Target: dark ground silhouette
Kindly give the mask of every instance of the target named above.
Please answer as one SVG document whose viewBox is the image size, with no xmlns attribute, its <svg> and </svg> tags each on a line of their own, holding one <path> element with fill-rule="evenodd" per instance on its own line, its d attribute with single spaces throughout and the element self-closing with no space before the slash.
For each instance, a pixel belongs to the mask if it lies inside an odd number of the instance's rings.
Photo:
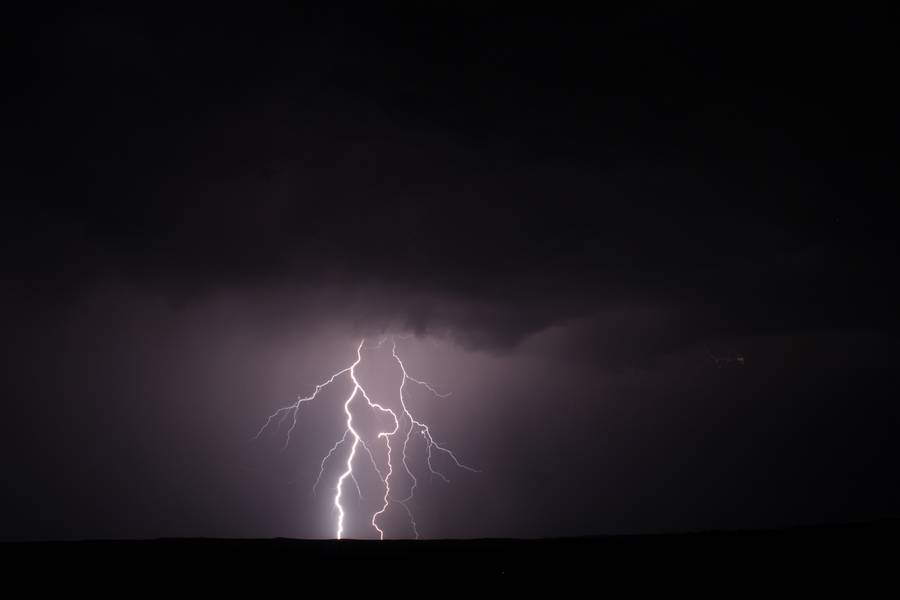
<svg viewBox="0 0 900 600">
<path fill-rule="evenodd" d="M 821 591 L 855 593 L 868 589 L 885 591 L 898 587 L 897 544 L 900 520 L 885 520 L 866 523 L 770 530 L 526 540 L 504 539 L 411 541 L 321 541 L 278 539 L 173 539 L 116 541 L 26 542 L 0 544 L 3 562 L 13 579 L 22 578 L 35 591 L 49 587 L 70 590 L 113 586 L 120 591 L 159 586 L 179 590 L 185 585 L 199 585 L 207 592 L 213 586 L 236 592 L 241 586 L 261 592 L 279 588 L 300 593 L 330 585 L 342 590 L 348 586 L 377 591 L 381 581 L 385 590 L 403 590 L 405 585 L 425 580 L 430 588 L 406 588 L 407 592 L 429 595 L 465 581 L 504 581 L 514 585 L 534 581 L 595 584 L 604 592 L 650 590 L 704 590 L 729 596 L 744 591 Z"/>
</svg>

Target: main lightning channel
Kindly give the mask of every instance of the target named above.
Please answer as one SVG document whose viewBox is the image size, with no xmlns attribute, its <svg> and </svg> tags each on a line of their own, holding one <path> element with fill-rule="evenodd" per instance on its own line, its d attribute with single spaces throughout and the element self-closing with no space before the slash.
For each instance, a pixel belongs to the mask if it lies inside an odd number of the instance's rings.
<svg viewBox="0 0 900 600">
<path fill-rule="evenodd" d="M 326 470 L 328 462 L 348 441 L 352 440 L 344 468 L 337 480 L 333 502 L 334 509 L 337 513 L 336 538 L 343 539 L 344 523 L 347 512 L 343 504 L 345 480 L 349 479 L 354 483 L 360 498 L 362 494 L 354 469 L 354 462 L 360 445 L 369 457 L 371 464 L 383 487 L 382 507 L 371 515 L 370 523 L 380 539 L 384 539 L 385 533 L 380 522 L 392 502 L 392 477 L 394 473 L 394 447 L 392 443 L 395 437 L 402 436 L 400 448 L 400 462 L 411 482 L 407 495 L 397 501 L 407 514 L 410 526 L 415 538 L 419 538 L 418 526 L 410 505 L 419 482 L 409 464 L 408 446 L 415 431 L 425 442 L 425 463 L 430 474 L 449 483 L 449 479 L 433 466 L 432 459 L 435 451 L 445 454 L 458 468 L 473 472 L 480 471 L 461 462 L 451 450 L 435 442 L 429 426 L 415 417 L 407 405 L 404 390 L 407 382 L 421 386 L 439 398 L 447 398 L 450 394 L 440 392 L 428 382 L 411 377 L 397 351 L 396 339 L 391 338 L 391 353 L 401 372 L 398 392 L 400 409 L 399 413 L 372 399 L 356 376 L 356 368 L 362 361 L 362 355 L 365 339 L 361 340 L 357 348 L 356 359 L 352 364 L 336 372 L 323 382 L 316 385 L 312 395 L 298 398 L 296 402 L 278 409 L 268 417 L 253 439 L 257 439 L 275 422 L 280 429 L 289 418 L 291 423 L 287 431 L 283 450 L 289 446 L 292 433 L 296 427 L 299 412 L 302 405 L 315 399 L 321 391 L 346 374 L 354 387 L 343 404 L 343 411 L 346 417 L 344 432 L 322 459 L 318 475 L 313 486 L 314 495 Z M 362 397 L 368 408 L 390 417 L 394 428 L 377 432 L 376 440 L 384 439 L 387 462 L 385 472 L 379 467 L 372 449 L 355 427 L 351 405 L 358 396 Z M 386 342 L 385 337 L 374 348 L 379 348 Z M 409 424 L 401 432 L 401 423 Z"/>
</svg>

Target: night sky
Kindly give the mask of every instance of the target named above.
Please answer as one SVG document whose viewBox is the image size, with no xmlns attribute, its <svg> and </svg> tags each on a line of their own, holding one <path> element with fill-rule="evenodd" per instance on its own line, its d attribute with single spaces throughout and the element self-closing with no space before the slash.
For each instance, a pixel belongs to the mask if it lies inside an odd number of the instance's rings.
<svg viewBox="0 0 900 600">
<path fill-rule="evenodd" d="M 793 12 L 751 4 L 714 9 L 676 2 L 639 10 L 610 6 L 593 13 L 511 11 L 490 3 L 426 3 L 428 8 L 176 12 L 98 9 L 13 11 L 3 17 L 2 324 L 5 367 L 0 382 L 0 540 L 163 536 L 332 537 L 330 496 L 309 493 L 323 455 L 340 435 L 344 384 L 305 407 L 288 450 L 277 433 L 251 440 L 267 416 L 353 360 L 359 340 L 394 335 L 412 374 L 453 393 L 444 400 L 414 391 L 411 400 L 441 440 L 481 473 L 446 469 L 451 484 L 424 477 L 413 506 L 423 537 L 527 537 L 768 527 L 900 517 L 897 239 L 892 207 L 898 196 L 897 14 L 848 9 Z M 399 376 L 389 360 L 374 352 L 366 374 L 377 388 Z M 358 523 L 354 538 L 372 534 Z"/>
</svg>

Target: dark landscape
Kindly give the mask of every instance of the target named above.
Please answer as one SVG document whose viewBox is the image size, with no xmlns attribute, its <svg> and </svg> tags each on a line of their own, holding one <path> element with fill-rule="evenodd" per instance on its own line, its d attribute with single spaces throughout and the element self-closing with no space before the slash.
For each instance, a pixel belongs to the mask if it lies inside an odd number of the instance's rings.
<svg viewBox="0 0 900 600">
<path fill-rule="evenodd" d="M 429 579 L 433 584 L 455 584 L 470 580 L 505 580 L 517 584 L 543 580 L 603 582 L 605 590 L 626 589 L 633 590 L 723 588 L 732 593 L 772 586 L 792 585 L 806 590 L 861 591 L 869 587 L 885 592 L 897 587 L 897 546 L 900 520 L 882 520 L 864 523 L 765 530 L 622 536 L 592 536 L 538 540 L 512 539 L 389 541 L 260 539 L 178 539 L 12 543 L 1 544 L 5 565 L 16 565 L 11 572 L 19 575 L 52 574 L 50 579 L 39 580 L 44 585 L 106 585 L 115 581 L 134 582 L 154 573 L 153 585 L 204 583 L 219 586 L 256 583 L 266 588 L 300 585 L 304 582 L 326 586 L 330 580 L 341 586 L 375 586 L 379 576 L 396 575 L 397 581 Z"/>
</svg>

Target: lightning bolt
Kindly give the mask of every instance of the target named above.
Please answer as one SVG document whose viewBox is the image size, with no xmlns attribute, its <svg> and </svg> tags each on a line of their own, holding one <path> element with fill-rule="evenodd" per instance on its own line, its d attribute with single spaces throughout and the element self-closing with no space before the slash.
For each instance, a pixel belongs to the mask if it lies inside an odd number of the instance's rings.
<svg viewBox="0 0 900 600">
<path fill-rule="evenodd" d="M 401 372 L 398 392 L 399 410 L 392 409 L 372 399 L 357 377 L 356 368 L 361 364 L 365 339 L 361 340 L 357 348 L 355 361 L 350 365 L 332 374 L 328 379 L 317 385 L 310 396 L 298 397 L 296 402 L 278 409 L 268 417 L 253 439 L 258 439 L 275 423 L 278 430 L 290 419 L 283 450 L 289 446 L 292 434 L 297 425 L 298 415 L 303 404 L 315 400 L 318 393 L 346 375 L 354 387 L 342 405 L 346 419 L 344 432 L 321 460 L 319 472 L 312 489 L 315 494 L 329 462 L 341 448 L 349 443 L 350 449 L 343 469 L 336 482 L 333 506 L 337 514 L 336 527 L 336 539 L 342 539 L 344 532 L 344 521 L 347 513 L 343 502 L 345 482 L 350 479 L 361 499 L 362 492 L 354 470 L 354 463 L 360 448 L 368 455 L 372 467 L 383 487 L 382 504 L 380 509 L 372 514 L 370 522 L 380 539 L 384 539 L 385 533 L 380 524 L 381 517 L 387 512 L 393 498 L 392 480 L 395 470 L 395 442 L 401 439 L 399 463 L 411 481 L 407 495 L 396 502 L 404 509 L 415 538 L 419 538 L 418 525 L 409 504 L 413 499 L 419 482 L 410 466 L 409 444 L 414 433 L 421 436 L 425 444 L 425 464 L 432 478 L 436 476 L 448 484 L 450 480 L 433 466 L 432 459 L 436 452 L 444 453 L 458 468 L 476 473 L 480 471 L 461 462 L 451 450 L 435 441 L 429 426 L 415 417 L 407 405 L 404 390 L 407 383 L 422 386 L 437 398 L 447 398 L 450 394 L 440 392 L 428 382 L 411 377 L 397 351 L 396 339 L 391 338 L 391 353 Z M 360 397 L 368 409 L 390 417 L 394 427 L 377 432 L 376 441 L 383 440 L 386 456 L 386 470 L 380 469 L 372 448 L 354 426 L 353 404 L 361 404 Z M 382 338 L 373 349 L 380 349 L 388 338 Z"/>
</svg>

